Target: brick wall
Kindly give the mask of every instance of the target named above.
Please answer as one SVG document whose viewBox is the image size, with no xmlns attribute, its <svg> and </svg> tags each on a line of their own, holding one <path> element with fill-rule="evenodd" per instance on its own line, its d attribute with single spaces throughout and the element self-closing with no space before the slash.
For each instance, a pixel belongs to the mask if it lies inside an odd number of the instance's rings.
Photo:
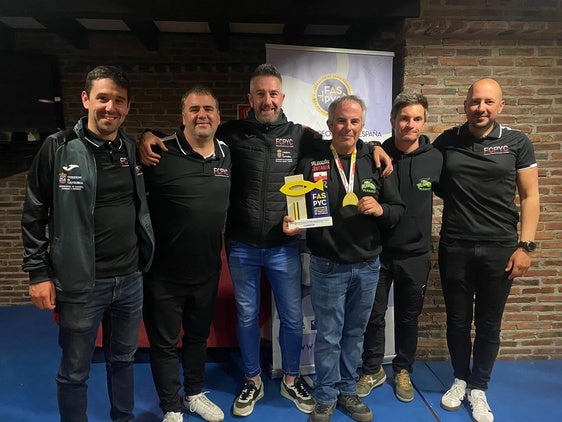
<svg viewBox="0 0 562 422">
<path fill-rule="evenodd" d="M 492 76 L 502 83 L 507 104 L 500 121 L 527 133 L 535 145 L 539 166 L 541 201 L 541 218 L 537 237 L 539 245 L 530 274 L 514 283 L 504 319 L 500 357 L 512 359 L 535 358 L 562 358 L 562 298 L 560 270 L 562 266 L 562 134 L 562 7 L 561 0 L 475 0 L 468 2 L 457 0 L 422 0 L 422 17 L 408 20 L 403 27 L 385 33 L 370 48 L 395 51 L 395 89 L 421 90 L 430 100 L 430 117 L 427 129 L 432 139 L 446 127 L 463 122 L 462 102 L 469 84 L 475 79 Z M 215 89 L 220 100 L 223 121 L 236 117 L 236 104 L 245 102 L 248 72 L 265 59 L 264 43 L 281 43 L 281 39 L 246 36 L 233 37 L 230 52 L 217 52 L 209 35 L 163 35 L 159 52 L 148 52 L 129 34 L 93 33 L 88 51 L 73 49 L 55 36 L 39 32 L 20 32 L 16 37 L 18 50 L 55 54 L 60 62 L 66 124 L 70 127 L 83 113 L 79 97 L 86 72 L 99 63 L 117 63 L 123 66 L 133 83 L 133 105 L 124 127 L 135 137 L 145 126 L 167 130 L 179 124 L 179 99 L 185 89 L 197 82 L 205 83 Z M 28 304 L 26 278 L 20 271 L 21 249 L 19 225 L 25 173 L 0 180 L 0 305 Z M 444 335 L 445 313 L 435 261 L 421 323 L 419 355 L 423 359 L 444 359 L 448 357 Z M 435 241 L 439 229 L 440 207 L 435 212 Z"/>
<path fill-rule="evenodd" d="M 537 236 L 539 248 L 533 255 L 533 266 L 527 276 L 514 282 L 502 325 L 500 358 L 518 359 L 562 357 L 562 285 L 561 281 L 562 253 L 562 103 L 562 17 L 561 1 L 503 1 L 485 0 L 466 2 L 455 0 L 423 0 L 421 18 L 408 20 L 404 29 L 404 89 L 422 91 L 429 98 L 430 110 L 427 130 L 433 139 L 446 128 L 465 121 L 462 104 L 470 83 L 482 77 L 493 77 L 502 84 L 506 105 L 499 121 L 527 134 L 533 142 L 539 166 L 541 213 Z M 444 306 L 436 260 L 434 261 L 421 323 L 419 352 L 420 358 L 441 359 L 449 357 L 444 336 L 445 319 Z M 436 207 L 434 233 L 437 242 L 441 209 Z"/>
</svg>

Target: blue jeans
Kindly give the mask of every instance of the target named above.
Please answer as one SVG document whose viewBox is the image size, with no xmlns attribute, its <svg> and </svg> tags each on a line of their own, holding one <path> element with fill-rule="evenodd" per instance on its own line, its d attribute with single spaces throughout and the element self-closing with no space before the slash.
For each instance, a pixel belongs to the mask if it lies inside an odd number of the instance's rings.
<svg viewBox="0 0 562 422">
<path fill-rule="evenodd" d="M 87 381 L 99 326 L 101 321 L 103 328 L 103 346 L 106 364 L 108 390 L 111 407 L 110 416 L 113 421 L 133 421 L 134 393 L 133 371 L 134 357 L 137 348 L 138 334 L 142 316 L 142 273 L 136 272 L 125 276 L 96 279 L 95 286 L 86 303 L 71 303 L 61 302 L 57 303 L 60 320 L 59 333 L 59 344 L 62 350 L 61 365 L 56 379 L 59 409 L 62 422 L 80 422 L 87 421 Z"/>
<path fill-rule="evenodd" d="M 296 243 L 277 247 L 265 248 L 257 248 L 237 241 L 227 240 L 226 249 L 231 277 L 233 282 L 237 312 L 237 333 L 246 377 L 251 378 L 260 374 L 260 329 L 259 324 L 260 286 L 263 268 L 272 290 L 280 320 L 279 342 L 282 356 L 282 365 L 283 373 L 287 375 L 299 375 L 302 340 L 301 268 L 300 253 Z"/>
<path fill-rule="evenodd" d="M 324 258 L 312 255 L 310 268 L 311 280 L 311 300 L 317 324 L 317 329 L 314 356 L 317 379 L 314 395 L 317 401 L 322 404 L 331 404 L 335 402 L 339 394 L 348 395 L 355 395 L 357 381 L 359 377 L 357 371 L 360 361 L 363 342 L 363 337 L 373 304 L 378 281 L 380 264 L 378 258 L 372 261 L 349 264 L 340 264 Z"/>
</svg>

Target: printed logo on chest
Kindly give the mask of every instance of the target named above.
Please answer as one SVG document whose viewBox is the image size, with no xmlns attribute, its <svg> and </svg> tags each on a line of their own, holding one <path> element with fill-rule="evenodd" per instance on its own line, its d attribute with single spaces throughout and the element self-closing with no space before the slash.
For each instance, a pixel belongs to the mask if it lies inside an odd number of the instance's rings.
<svg viewBox="0 0 562 422">
<path fill-rule="evenodd" d="M 483 155 L 507 154 L 509 154 L 510 150 L 509 146 L 507 145 L 503 145 L 499 146 L 495 146 L 485 147 L 483 149 Z"/>
</svg>

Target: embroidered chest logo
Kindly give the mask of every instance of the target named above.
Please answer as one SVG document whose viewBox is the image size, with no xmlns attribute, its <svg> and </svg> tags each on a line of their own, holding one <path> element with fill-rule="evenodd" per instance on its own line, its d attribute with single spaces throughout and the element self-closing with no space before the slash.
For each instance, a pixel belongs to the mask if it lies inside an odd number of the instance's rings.
<svg viewBox="0 0 562 422">
<path fill-rule="evenodd" d="M 367 193 L 375 194 L 377 191 L 377 187 L 375 183 L 374 183 L 372 179 L 366 179 L 362 181 L 361 186 L 361 191 Z"/>
<path fill-rule="evenodd" d="M 417 185 L 416 185 L 419 191 L 431 191 L 432 187 L 432 183 L 431 183 L 430 179 L 426 178 L 422 179 L 421 178 Z"/>
</svg>

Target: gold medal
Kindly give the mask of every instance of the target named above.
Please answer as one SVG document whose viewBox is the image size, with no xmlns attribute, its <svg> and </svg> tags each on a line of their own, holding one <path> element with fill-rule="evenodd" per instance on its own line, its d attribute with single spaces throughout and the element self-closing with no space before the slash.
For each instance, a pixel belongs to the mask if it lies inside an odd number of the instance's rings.
<svg viewBox="0 0 562 422">
<path fill-rule="evenodd" d="M 342 203 L 342 204 L 344 207 L 350 205 L 357 206 L 359 200 L 357 196 L 354 192 L 348 192 L 344 197 Z"/>
</svg>

